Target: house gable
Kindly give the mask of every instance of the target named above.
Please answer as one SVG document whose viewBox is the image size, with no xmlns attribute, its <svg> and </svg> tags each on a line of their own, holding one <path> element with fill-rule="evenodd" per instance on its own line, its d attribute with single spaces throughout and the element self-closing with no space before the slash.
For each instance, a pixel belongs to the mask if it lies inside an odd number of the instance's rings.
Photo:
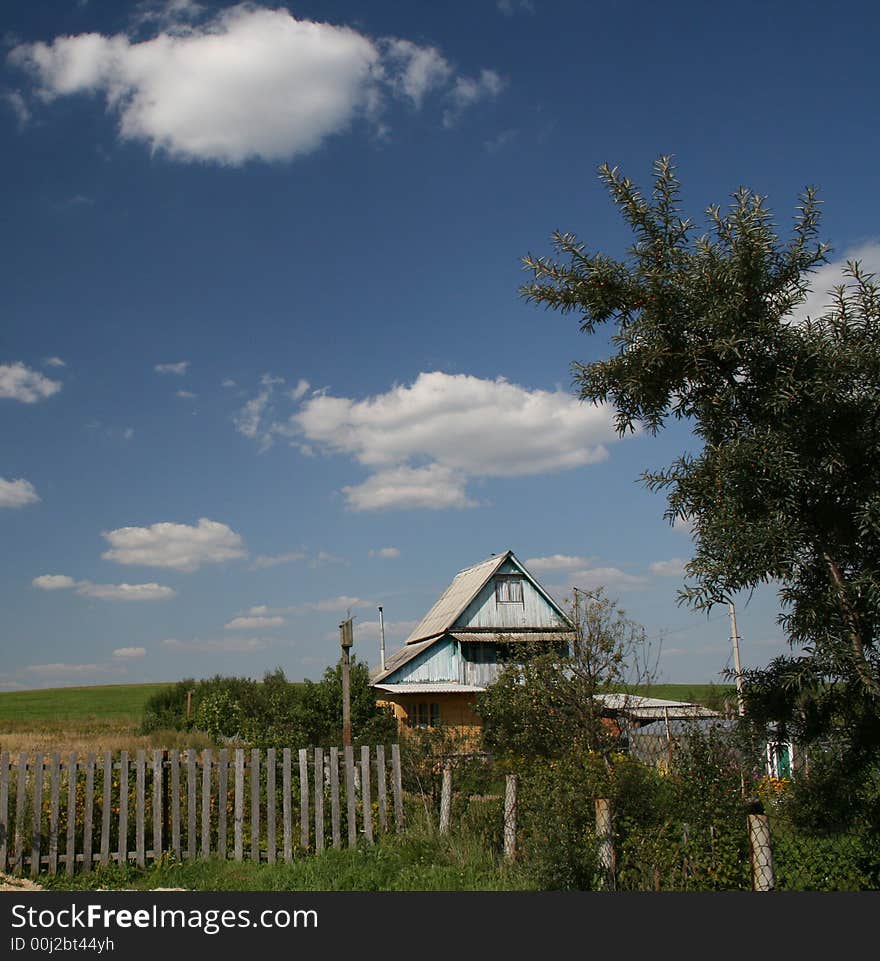
<svg viewBox="0 0 880 961">
<path fill-rule="evenodd" d="M 498 632 L 528 630 L 554 631 L 571 629 L 558 606 L 511 555 L 496 570 L 458 617 L 452 627 L 454 631 L 489 630 Z M 499 581 L 505 583 L 499 587 Z"/>
</svg>

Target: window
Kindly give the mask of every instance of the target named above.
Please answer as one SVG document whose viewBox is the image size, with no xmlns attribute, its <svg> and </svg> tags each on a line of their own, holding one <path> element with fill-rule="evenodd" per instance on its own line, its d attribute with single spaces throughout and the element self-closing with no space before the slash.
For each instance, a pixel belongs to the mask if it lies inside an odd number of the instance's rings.
<svg viewBox="0 0 880 961">
<path fill-rule="evenodd" d="M 411 705 L 408 711 L 408 725 L 421 728 L 438 726 L 440 723 L 440 707 L 439 703 L 428 703 L 423 702 Z"/>
<path fill-rule="evenodd" d="M 522 578 L 518 576 L 503 575 L 496 578 L 495 585 L 496 602 L 501 603 L 523 603 L 523 599 Z"/>
</svg>

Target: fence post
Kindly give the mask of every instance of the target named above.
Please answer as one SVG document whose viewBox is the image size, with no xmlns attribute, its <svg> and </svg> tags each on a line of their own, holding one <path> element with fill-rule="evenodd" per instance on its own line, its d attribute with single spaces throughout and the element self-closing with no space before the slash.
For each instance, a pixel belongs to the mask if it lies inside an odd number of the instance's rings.
<svg viewBox="0 0 880 961">
<path fill-rule="evenodd" d="M 752 886 L 754 891 L 772 891 L 775 886 L 775 877 L 768 817 L 763 814 L 748 814 L 748 826 L 751 857 L 752 879 Z"/>
<path fill-rule="evenodd" d="M 439 829 L 441 834 L 448 834 L 450 825 L 451 813 L 452 785 L 452 769 L 450 761 L 445 761 L 443 767 L 440 806 L 440 820 Z"/>
<path fill-rule="evenodd" d="M 616 867 L 613 843 L 611 808 L 610 801 L 606 799 L 595 799 L 596 836 L 598 844 L 598 863 L 600 878 L 599 883 L 602 890 L 614 891 L 615 887 L 615 879 Z"/>
<path fill-rule="evenodd" d="M 399 744 L 395 743 L 391 745 L 392 767 L 392 788 L 394 807 L 395 828 L 397 833 L 401 833 L 405 826 L 404 817 L 405 819 L 403 800 L 401 760 Z"/>
<path fill-rule="evenodd" d="M 504 846 L 504 857 L 509 860 L 515 858 L 516 844 L 516 810 L 517 776 L 509 773 L 506 777 L 506 785 L 504 805 L 504 826 L 503 830 Z"/>
</svg>

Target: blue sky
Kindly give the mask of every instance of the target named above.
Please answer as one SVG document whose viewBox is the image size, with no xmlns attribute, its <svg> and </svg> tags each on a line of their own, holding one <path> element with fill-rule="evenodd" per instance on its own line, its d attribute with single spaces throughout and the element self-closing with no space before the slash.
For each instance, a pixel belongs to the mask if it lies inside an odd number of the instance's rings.
<svg viewBox="0 0 880 961">
<path fill-rule="evenodd" d="M 621 256 L 630 240 L 594 173 L 607 160 L 644 185 L 659 154 L 674 154 L 692 216 L 744 184 L 768 196 L 783 233 L 807 184 L 819 185 L 833 260 L 816 278 L 813 310 L 849 255 L 878 269 L 876 5 L 766 2 L 730 5 L 471 0 L 467 3 L 314 2 L 291 5 L 12 0 L 4 4 L 0 121 L 4 191 L 0 344 L 0 624 L 0 689 L 175 679 L 220 673 L 258 675 L 280 665 L 292 679 L 317 678 L 338 655 L 338 622 L 355 614 L 357 656 L 376 664 L 378 604 L 384 607 L 387 646 L 394 650 L 458 570 L 510 547 L 557 596 L 603 584 L 648 631 L 666 682 L 718 681 L 732 660 L 727 610 L 693 614 L 675 603 L 691 538 L 662 519 L 664 500 L 638 484 L 641 470 L 666 465 L 690 440 L 683 426 L 657 438 L 614 436 L 608 411 L 583 406 L 572 396 L 569 363 L 602 356 L 603 343 L 579 334 L 576 321 L 522 302 L 523 255 L 549 253 L 552 230 L 572 230 L 593 248 Z M 760 666 L 785 649 L 772 590 L 737 603 L 743 665 Z"/>
</svg>

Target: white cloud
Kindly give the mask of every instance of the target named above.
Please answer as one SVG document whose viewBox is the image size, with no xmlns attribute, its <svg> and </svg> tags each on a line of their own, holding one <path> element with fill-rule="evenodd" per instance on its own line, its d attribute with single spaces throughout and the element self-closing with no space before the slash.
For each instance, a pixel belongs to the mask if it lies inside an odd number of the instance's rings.
<svg viewBox="0 0 880 961">
<path fill-rule="evenodd" d="M 678 577 L 682 575 L 684 571 L 684 565 L 687 563 L 685 559 L 675 557 L 667 560 L 656 561 L 650 564 L 650 571 L 659 576 L 667 576 Z"/>
<path fill-rule="evenodd" d="M 278 609 L 277 613 L 291 614 L 346 612 L 350 610 L 373 606 L 371 602 L 357 597 L 341 595 L 336 597 L 328 598 L 313 602 L 307 602 Z"/>
<path fill-rule="evenodd" d="M 524 562 L 526 567 L 531 571 L 547 571 L 570 570 L 584 567 L 590 563 L 588 559 L 578 556 L 557 554 L 549 556 L 529 558 Z"/>
<path fill-rule="evenodd" d="M 112 653 L 113 657 L 127 659 L 136 659 L 146 657 L 146 649 L 143 647 L 123 647 L 114 650 Z"/>
<path fill-rule="evenodd" d="M 454 125 L 464 110 L 482 101 L 496 98 L 504 88 L 505 82 L 501 76 L 492 70 L 484 69 L 476 79 L 468 77 L 458 77 L 450 93 L 452 107 L 445 111 L 443 121 L 445 126 L 449 127 Z"/>
<path fill-rule="evenodd" d="M 29 368 L 19 361 L 9 364 L 0 364 L 0 398 L 5 398 L 17 400 L 23 403 L 34 403 L 52 396 L 61 389 L 62 384 L 47 377 L 40 373 Z"/>
<path fill-rule="evenodd" d="M 61 358 L 56 356 L 52 356 L 47 358 L 44 362 L 45 366 L 56 367 L 66 367 L 66 362 Z"/>
<path fill-rule="evenodd" d="M 225 388 L 233 388 L 237 386 L 237 382 L 233 379 L 227 378 L 221 382 L 221 386 Z"/>
<path fill-rule="evenodd" d="M 176 396 L 183 399 L 194 399 L 197 395 L 191 391 L 185 390 L 176 390 Z"/>
<path fill-rule="evenodd" d="M 270 402 L 271 390 L 267 388 L 263 390 L 256 396 L 247 402 L 237 414 L 233 416 L 233 422 L 238 432 L 250 439 L 259 441 L 259 448 L 261 452 L 268 450 L 274 442 L 271 432 L 263 431 L 261 424 Z"/>
<path fill-rule="evenodd" d="M 267 643 L 259 638 L 241 638 L 230 637 L 217 639 L 202 639 L 194 638 L 188 641 L 183 641 L 172 638 L 165 639 L 160 643 L 168 650 L 179 653 L 203 653 L 207 654 L 226 653 L 251 653 L 265 649 Z"/>
<path fill-rule="evenodd" d="M 48 590 L 71 589 L 75 587 L 77 582 L 73 578 L 66 575 L 42 575 L 32 579 L 32 585 L 42 590 Z"/>
<path fill-rule="evenodd" d="M 172 363 L 162 363 L 154 365 L 154 372 L 161 374 L 169 374 L 177 376 L 182 376 L 186 374 L 190 363 L 189 361 L 181 361 Z"/>
<path fill-rule="evenodd" d="M 822 266 L 810 275 L 811 291 L 808 295 L 806 301 L 793 312 L 793 321 L 802 323 L 807 317 L 818 318 L 832 305 L 832 297 L 828 294 L 835 287 L 845 284 L 852 284 L 852 279 L 843 274 L 848 261 L 860 261 L 864 272 L 880 274 L 880 241 L 869 241 L 847 251 L 843 257 Z"/>
<path fill-rule="evenodd" d="M 18 508 L 41 501 L 32 483 L 22 478 L 14 480 L 6 480 L 0 476 L 0 508 Z"/>
<path fill-rule="evenodd" d="M 384 559 L 394 559 L 400 556 L 400 550 L 395 547 L 385 547 L 378 549 L 371 549 L 369 552 L 369 556 Z"/>
<path fill-rule="evenodd" d="M 585 590 L 594 590 L 601 587 L 611 590 L 641 589 L 647 586 L 649 582 L 647 578 L 627 573 L 617 567 L 610 566 L 606 567 L 594 567 L 572 572 L 568 578 L 568 587 L 575 587 Z"/>
<path fill-rule="evenodd" d="M 32 586 L 48 591 L 66 589 L 72 589 L 79 595 L 103 600 L 124 601 L 150 601 L 165 600 L 177 595 L 172 588 L 153 582 L 144 584 L 97 584 L 87 580 L 76 580 L 66 575 L 42 575 L 32 579 Z"/>
<path fill-rule="evenodd" d="M 252 569 L 264 569 L 276 566 L 303 560 L 308 556 L 304 551 L 296 551 L 274 555 L 259 555 L 254 558 L 250 565 Z"/>
<path fill-rule="evenodd" d="M 415 468 L 406 465 L 376 472 L 360 485 L 345 486 L 343 490 L 349 507 L 356 511 L 391 509 L 438 509 L 474 507 L 478 504 L 465 494 L 466 477 L 440 464 L 431 464 L 425 467 Z"/>
<path fill-rule="evenodd" d="M 420 47 L 410 41 L 402 39 L 391 39 L 386 42 L 387 60 L 391 84 L 416 106 L 420 106 L 425 96 L 431 91 L 445 85 L 453 72 L 449 63 L 435 47 Z"/>
<path fill-rule="evenodd" d="M 225 524 L 202 517 L 195 526 L 166 522 L 153 524 L 149 527 L 126 527 L 102 533 L 112 548 L 102 554 L 102 558 L 122 564 L 150 566 L 192 572 L 207 563 L 218 563 L 246 556 L 241 536 Z"/>
<path fill-rule="evenodd" d="M 187 24 L 197 4 L 178 3 L 164 9 L 164 17 L 151 16 L 155 35 L 138 43 L 124 34 L 109 36 L 93 33 L 57 37 L 50 43 L 21 44 L 10 53 L 10 61 L 33 75 L 43 102 L 74 94 L 103 95 L 109 110 L 118 115 L 120 139 L 141 141 L 179 161 L 209 161 L 238 166 L 254 158 L 269 162 L 289 159 L 315 151 L 327 138 L 350 128 L 360 117 L 377 123 L 387 95 L 408 100 L 417 107 L 430 90 L 446 89 L 456 112 L 497 91 L 496 74 L 484 69 L 476 80 L 457 76 L 440 51 L 397 38 L 372 39 L 349 27 L 296 19 L 286 8 L 270 9 L 247 3 L 231 6 L 199 25 Z"/>
<path fill-rule="evenodd" d="M 395 387 L 387 393 L 359 401 L 323 392 L 310 397 L 285 424 L 263 425 L 260 431 L 302 437 L 322 450 L 349 454 L 373 473 L 362 484 L 343 488 L 350 507 L 356 510 L 409 507 L 438 508 L 475 506 L 465 489 L 469 478 L 529 475 L 551 473 L 599 462 L 607 457 L 606 444 L 617 439 L 608 410 L 584 404 L 564 391 L 529 390 L 500 378 L 491 381 L 466 374 L 421 373 L 413 384 Z"/>
<path fill-rule="evenodd" d="M 20 128 L 26 127 L 31 118 L 31 113 L 25 99 L 19 90 L 12 90 L 3 92 L 2 98 L 10 108 L 16 116 Z"/>
<path fill-rule="evenodd" d="M 303 397 L 307 393 L 310 388 L 310 384 L 307 380 L 300 378 L 295 388 L 293 388 L 287 393 L 292 400 L 296 401 Z"/>
<path fill-rule="evenodd" d="M 271 616 L 251 615 L 249 616 L 240 616 L 234 618 L 224 625 L 226 630 L 250 630 L 271 629 L 283 626 L 286 622 L 282 616 Z"/>
<path fill-rule="evenodd" d="M 66 677 L 72 675 L 107 674 L 123 674 L 127 670 L 123 665 L 113 664 L 80 663 L 75 664 L 56 662 L 54 663 L 28 665 L 24 670 L 45 677 Z"/>
</svg>

